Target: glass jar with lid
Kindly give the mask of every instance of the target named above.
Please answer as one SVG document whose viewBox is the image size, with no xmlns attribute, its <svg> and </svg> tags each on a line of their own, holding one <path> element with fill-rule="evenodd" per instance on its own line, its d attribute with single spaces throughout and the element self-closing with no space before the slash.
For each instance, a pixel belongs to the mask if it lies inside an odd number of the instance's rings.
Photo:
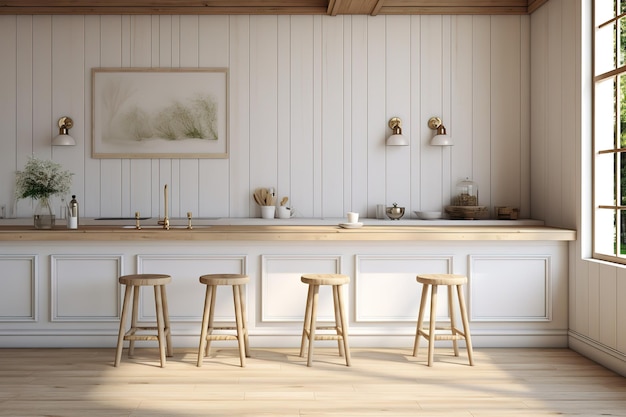
<svg viewBox="0 0 626 417">
<path fill-rule="evenodd" d="M 459 206 L 478 206 L 478 185 L 474 182 L 469 179 L 468 177 L 463 180 L 458 182 L 456 189 L 457 193 L 454 200 L 455 200 L 454 205 Z"/>
</svg>

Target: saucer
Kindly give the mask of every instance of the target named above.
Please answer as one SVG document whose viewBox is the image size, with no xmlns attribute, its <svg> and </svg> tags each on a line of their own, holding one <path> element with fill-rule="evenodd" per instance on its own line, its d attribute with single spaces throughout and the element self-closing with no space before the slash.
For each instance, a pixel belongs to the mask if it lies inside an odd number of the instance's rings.
<svg viewBox="0 0 626 417">
<path fill-rule="evenodd" d="M 363 226 L 363 223 L 361 222 L 357 222 L 353 223 L 340 223 L 339 225 L 340 227 L 349 229 L 352 228 L 359 228 Z"/>
</svg>

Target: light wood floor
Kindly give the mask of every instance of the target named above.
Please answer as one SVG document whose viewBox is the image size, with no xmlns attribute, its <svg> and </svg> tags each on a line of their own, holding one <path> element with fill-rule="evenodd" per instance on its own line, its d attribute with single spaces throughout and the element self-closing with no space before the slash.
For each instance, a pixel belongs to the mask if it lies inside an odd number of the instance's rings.
<svg viewBox="0 0 626 417">
<path fill-rule="evenodd" d="M 156 349 L 137 349 L 135 357 L 129 360 L 126 349 L 119 369 L 113 367 L 114 349 L 0 349 L 0 416 L 65 416 L 69 417 L 138 416 L 186 417 L 193 416 L 365 417 L 374 416 L 462 416 L 470 417 L 553 416 L 626 416 L 626 378 L 617 375 L 567 349 L 475 349 L 475 367 L 468 366 L 465 351 L 457 358 L 451 355 L 451 349 L 437 348 L 433 368 L 425 366 L 425 347 L 418 358 L 413 358 L 409 349 L 352 349 L 353 367 L 347 368 L 335 349 L 317 348 L 314 367 L 308 368 L 296 349 L 253 349 L 246 368 L 239 368 L 236 349 L 215 347 L 211 358 L 206 358 L 202 368 L 196 368 L 196 352 L 191 349 L 176 350 L 164 369 L 160 368 Z"/>
</svg>

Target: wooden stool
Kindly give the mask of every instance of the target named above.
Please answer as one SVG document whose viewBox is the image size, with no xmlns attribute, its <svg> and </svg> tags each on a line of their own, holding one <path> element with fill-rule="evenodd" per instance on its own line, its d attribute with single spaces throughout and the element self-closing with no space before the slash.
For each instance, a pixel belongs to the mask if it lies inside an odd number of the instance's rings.
<svg viewBox="0 0 626 417">
<path fill-rule="evenodd" d="M 248 331 L 246 321 L 245 301 L 243 296 L 242 287 L 249 282 L 249 276 L 240 274 L 210 274 L 199 277 L 201 283 L 207 285 L 206 292 L 199 348 L 198 353 L 197 366 L 201 368 L 204 355 L 209 355 L 211 340 L 237 340 L 238 342 L 240 361 L 241 367 L 245 367 L 245 357 L 249 357 Z M 215 303 L 217 288 L 220 285 L 227 285 L 232 286 L 234 303 L 236 327 L 213 327 Z M 213 330 L 236 330 L 236 334 L 213 334 Z"/>
<path fill-rule="evenodd" d="M 160 274 L 138 274 L 121 276 L 118 283 L 126 285 L 118 338 L 115 362 L 116 368 L 121 360 L 124 340 L 129 340 L 129 358 L 134 354 L 134 344 L 135 340 L 146 341 L 158 340 L 159 344 L 161 368 L 165 366 L 166 354 L 171 357 L 173 355 L 172 350 L 170 324 L 169 318 L 165 285 L 171 282 L 171 276 Z M 156 326 L 138 326 L 137 321 L 140 290 L 140 286 L 153 286 L 155 298 L 156 316 L 157 321 Z M 132 306 L 131 328 L 125 333 L 125 324 L 131 303 L 131 294 L 133 295 Z M 154 331 L 156 330 L 158 334 L 137 334 L 138 331 Z"/>
<path fill-rule="evenodd" d="M 308 355 L 307 366 L 312 366 L 313 348 L 313 340 L 337 340 L 340 357 L 345 355 L 346 365 L 350 367 L 350 352 L 348 343 L 347 326 L 341 286 L 350 282 L 350 276 L 339 274 L 306 274 L 301 276 L 301 282 L 309 285 L 301 344 L 300 356 L 304 357 L 305 344 L 308 342 Z M 320 285 L 332 285 L 335 321 L 335 326 L 316 326 L 317 311 L 319 288 Z M 335 330 L 336 334 L 316 334 L 316 330 Z"/>
<path fill-rule="evenodd" d="M 459 356 L 458 343 L 458 339 L 465 339 L 470 366 L 473 366 L 472 348 L 470 331 L 462 286 L 467 283 L 467 277 L 456 274 L 425 274 L 416 276 L 416 281 L 423 284 L 413 352 L 413 356 L 417 356 L 419 345 L 419 337 L 422 336 L 428 341 L 428 366 L 432 366 L 434 353 L 434 342 L 437 340 L 452 340 L 455 356 Z M 436 317 L 437 289 L 439 285 L 448 286 L 448 305 L 450 320 L 450 327 L 436 327 Z M 456 287 L 463 327 L 463 332 L 456 327 L 452 291 L 453 287 Z M 423 329 L 423 321 L 429 287 L 432 287 L 430 311 L 430 324 L 428 329 Z M 450 330 L 451 334 L 436 334 L 435 330 Z"/>
</svg>

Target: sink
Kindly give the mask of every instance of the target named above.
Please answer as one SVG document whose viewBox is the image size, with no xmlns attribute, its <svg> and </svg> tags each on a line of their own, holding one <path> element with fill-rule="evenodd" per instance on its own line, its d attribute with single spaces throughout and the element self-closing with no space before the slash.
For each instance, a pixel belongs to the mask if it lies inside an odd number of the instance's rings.
<svg viewBox="0 0 626 417">
<path fill-rule="evenodd" d="M 133 221 L 137 219 L 134 217 L 100 217 L 98 218 L 94 218 L 94 220 L 101 220 L 120 221 Z M 147 220 L 151 218 L 152 217 L 139 217 L 139 220 Z"/>
<path fill-rule="evenodd" d="M 164 229 L 162 225 L 141 225 L 141 229 L 159 229 L 166 230 L 168 229 Z M 186 225 L 170 225 L 170 230 L 175 229 L 184 230 L 188 229 Z M 205 225 L 192 225 L 193 229 L 197 229 L 206 228 L 212 227 L 213 226 Z M 136 229 L 136 225 L 124 225 L 120 228 L 127 229 Z"/>
</svg>

